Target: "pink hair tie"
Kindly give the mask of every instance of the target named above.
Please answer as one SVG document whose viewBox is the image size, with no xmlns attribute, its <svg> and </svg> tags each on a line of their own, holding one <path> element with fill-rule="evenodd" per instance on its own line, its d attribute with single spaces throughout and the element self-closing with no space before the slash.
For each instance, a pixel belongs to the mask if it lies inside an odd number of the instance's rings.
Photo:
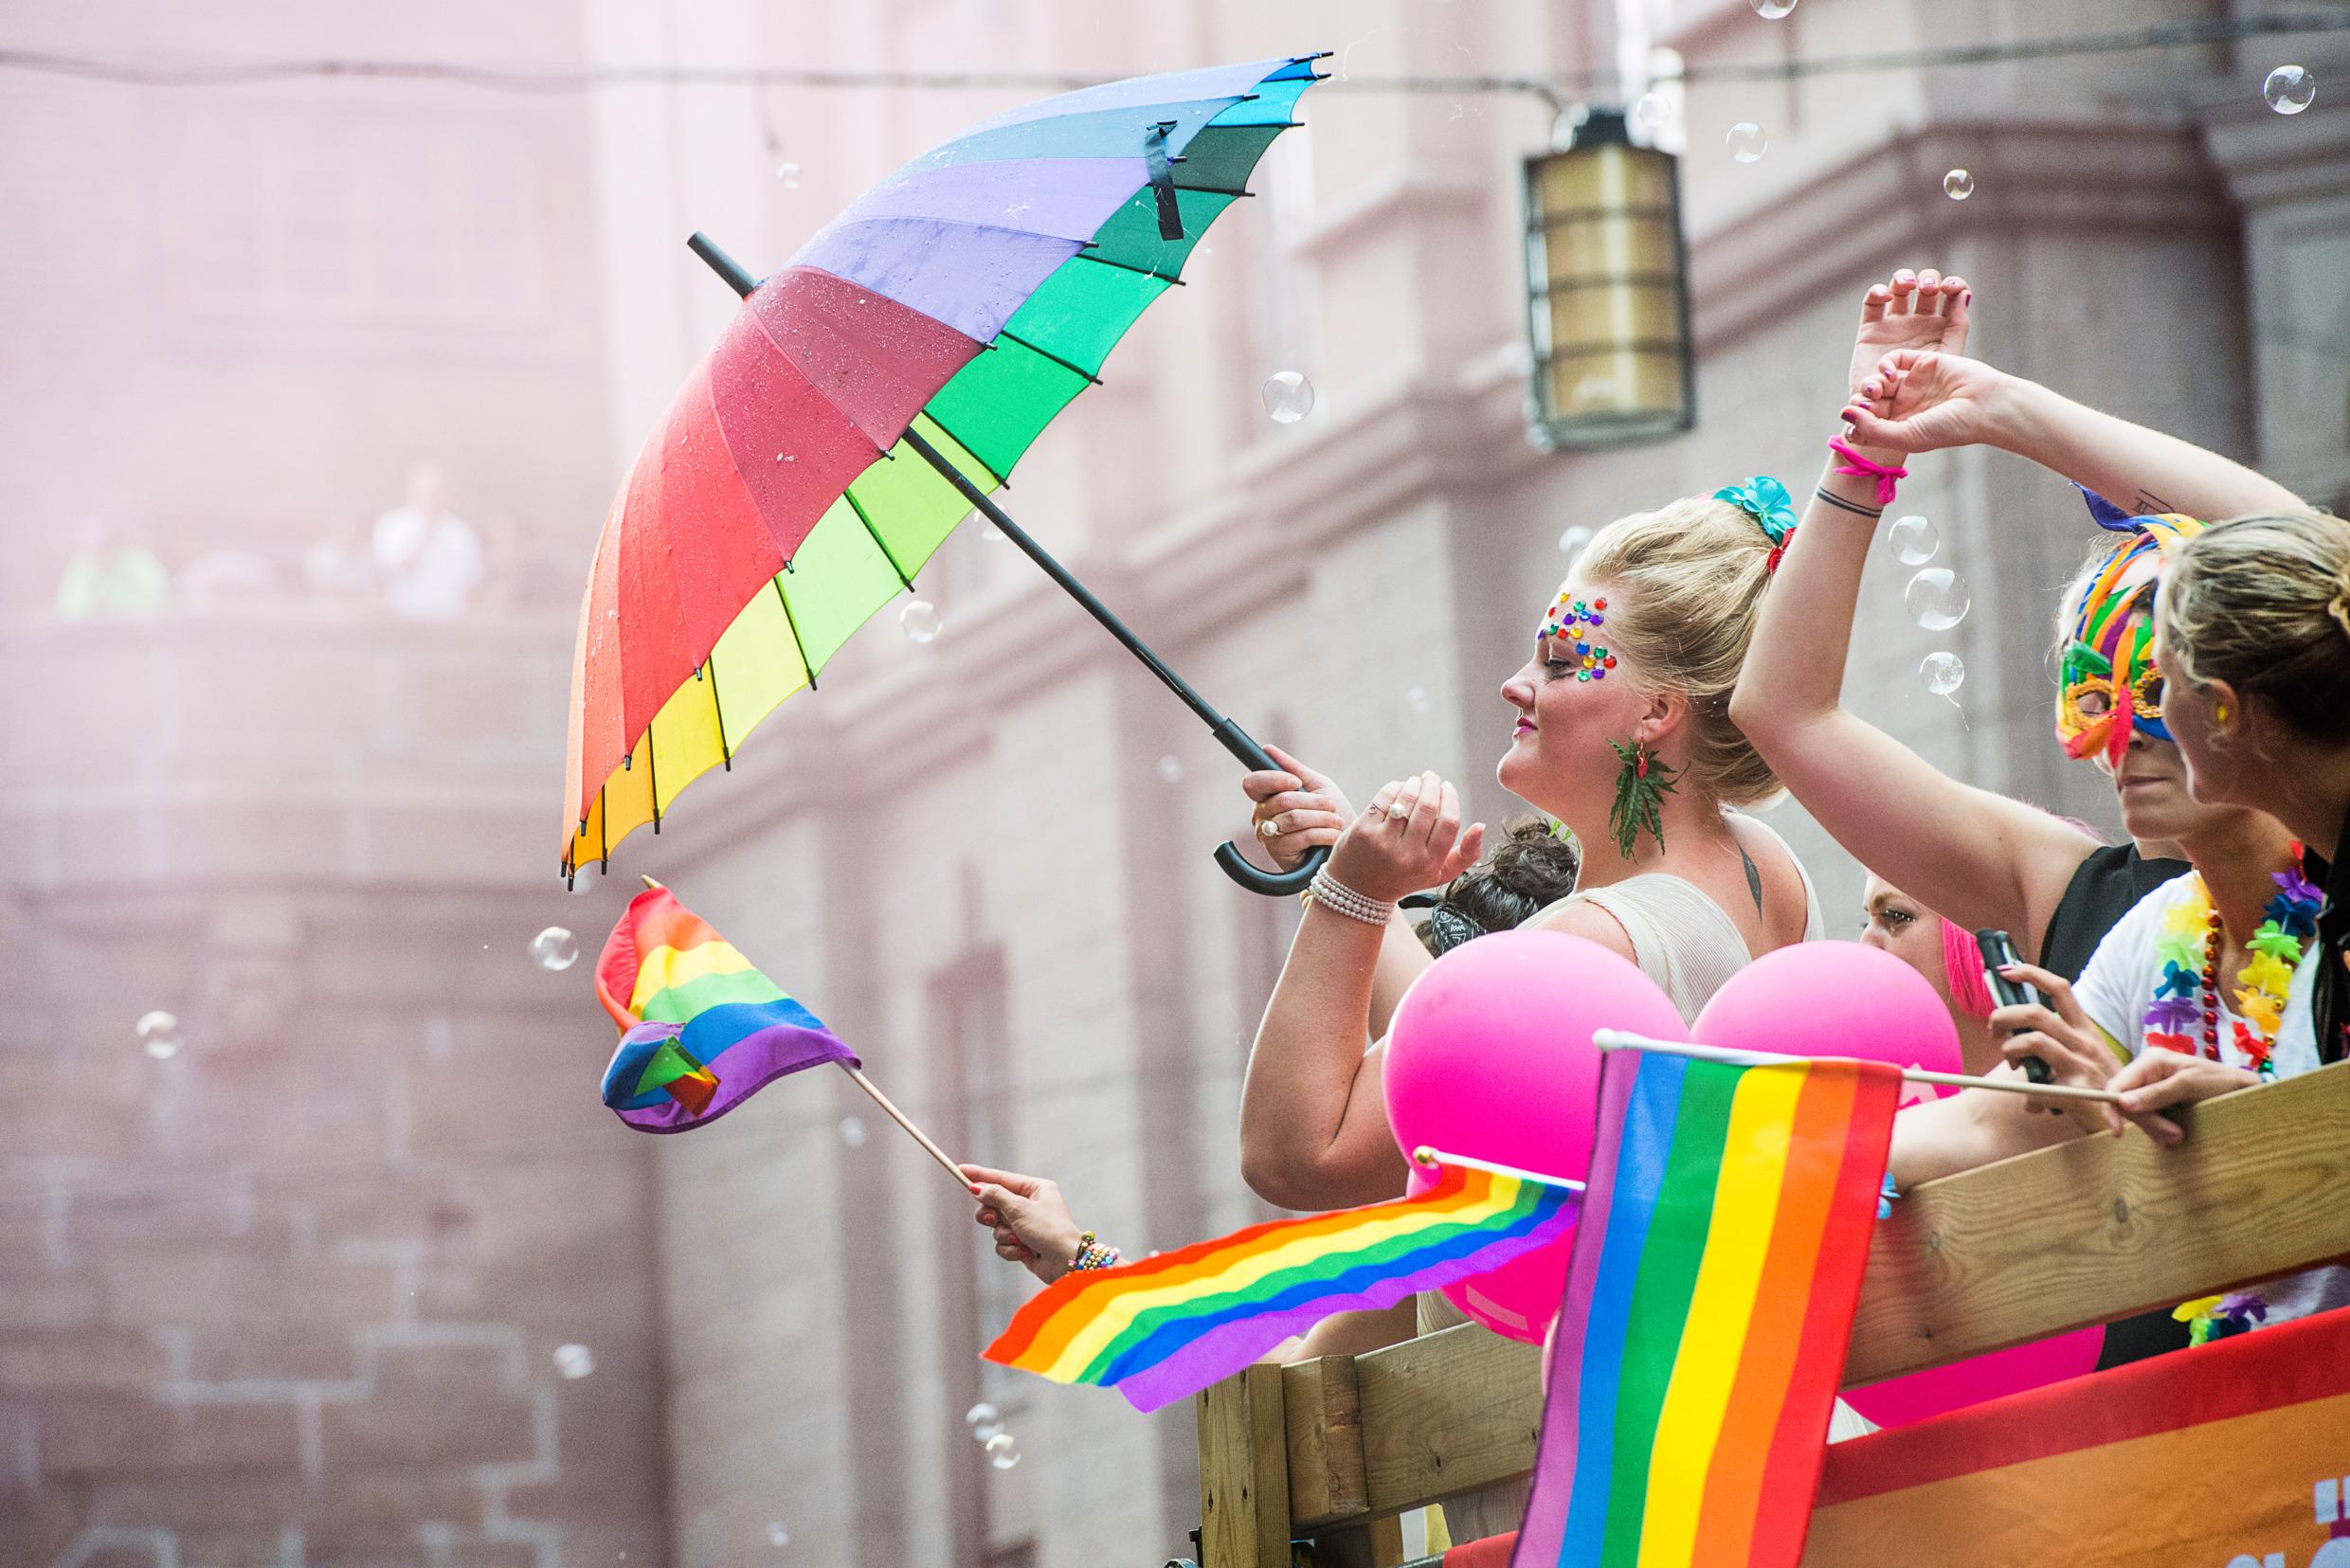
<svg viewBox="0 0 2350 1568">
<path fill-rule="evenodd" d="M 1845 460 L 1834 472 L 1841 476 L 1873 478 L 1876 482 L 1876 505 L 1889 506 L 1895 497 L 1898 479 L 1908 477 L 1907 467 L 1888 467 L 1859 454 L 1838 437 L 1828 443 L 1831 450 Z"/>
<path fill-rule="evenodd" d="M 1944 918 L 1941 923 L 1943 952 L 1948 989 L 1953 1004 L 1969 1017 L 1987 1019 L 1995 1005 L 1986 979 L 1980 949 L 1971 932 Z"/>
</svg>

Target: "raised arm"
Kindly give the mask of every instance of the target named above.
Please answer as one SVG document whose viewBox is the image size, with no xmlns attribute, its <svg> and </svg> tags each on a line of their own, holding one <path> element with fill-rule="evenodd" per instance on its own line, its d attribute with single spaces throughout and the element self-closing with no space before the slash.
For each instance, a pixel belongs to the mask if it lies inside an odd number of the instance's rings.
<svg viewBox="0 0 2350 1568">
<path fill-rule="evenodd" d="M 1860 863 L 1962 926 L 2006 928 L 2026 954 L 2036 954 L 2050 918 L 2080 860 L 2096 845 L 2088 836 L 2038 810 L 1946 776 L 1905 745 L 1840 707 L 1840 692 L 1861 578 L 1879 507 L 1874 479 L 1836 473 L 1841 460 L 1830 460 L 1771 582 L 1732 703 L 1730 715 L 1809 813 Z M 1904 275 L 1869 292 L 1854 360 L 1865 381 L 1874 346 L 1904 331 L 1920 340 L 1964 342 L 1967 294 L 1962 280 Z M 1863 456 L 1890 468 L 1902 461 L 1898 451 L 1857 447 Z"/>
<path fill-rule="evenodd" d="M 1407 1168 L 1388 1131 L 1380 1085 L 1381 1050 L 1365 1051 L 1365 1027 L 1381 945 L 1390 928 L 1339 912 L 1318 898 L 1310 903 L 1252 1049 L 1242 1097 L 1240 1137 L 1242 1177 L 1260 1197 L 1287 1208 L 1314 1209 L 1352 1205 L 1398 1196 L 1405 1189 Z M 1482 827 L 1460 831 L 1458 792 L 1431 774 L 1385 786 L 1339 840 L 1326 870 L 1330 877 L 1365 899 L 1388 904 L 1412 890 L 1447 881 L 1474 860 L 1482 842 Z"/>
<path fill-rule="evenodd" d="M 1912 453 L 1967 444 L 1990 444 L 2024 457 L 2136 513 L 2176 513 L 2214 521 L 2249 513 L 2306 510 L 2306 503 L 2285 487 L 2223 456 L 2078 403 L 2038 384 L 1947 351 L 1907 350 L 1886 354 L 1875 370 L 1880 395 L 1849 412 L 1858 437 L 1869 442 Z"/>
</svg>

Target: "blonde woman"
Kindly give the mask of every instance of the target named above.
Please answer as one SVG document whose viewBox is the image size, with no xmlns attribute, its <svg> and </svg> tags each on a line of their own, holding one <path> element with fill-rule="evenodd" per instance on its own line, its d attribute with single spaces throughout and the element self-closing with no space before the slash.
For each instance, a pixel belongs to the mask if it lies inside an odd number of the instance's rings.
<svg viewBox="0 0 2350 1568">
<path fill-rule="evenodd" d="M 2304 846 L 2302 874 L 2325 902 L 2309 941 L 2311 1043 L 2316 1064 L 2341 1061 L 2350 1044 L 2350 521 L 2310 512 L 2245 516 L 2208 530 L 2176 553 L 2158 600 L 2156 656 L 2164 682 L 2166 714 L 2186 765 L 2188 786 L 2197 801 L 2252 808 L 2275 816 Z M 2160 1110 L 2249 1085 L 2242 1069 L 2204 1057 L 2148 1053 L 2113 1080 L 2133 1118 L 2162 1141 L 2176 1141 L 2176 1128 Z"/>
<path fill-rule="evenodd" d="M 1777 543 L 1763 523 L 1732 500 L 1700 496 L 1602 528 L 1530 635 L 1532 656 L 1500 689 L 1513 715 L 1511 744 L 1496 768 L 1501 785 L 1573 831 L 1583 853 L 1577 891 L 1526 923 L 1587 937 L 1640 964 L 1688 1017 L 1752 956 L 1820 932 L 1816 901 L 1796 858 L 1768 828 L 1725 810 L 1770 799 L 1779 783 L 1727 720 L 1726 706 Z M 1477 857 L 1483 825 L 1462 826 L 1457 788 L 1427 773 L 1385 785 L 1338 838 L 1257 1034 L 1242 1095 L 1241 1149 L 1245 1180 L 1269 1201 L 1308 1210 L 1374 1201 L 1402 1192 L 1408 1173 L 1388 1131 L 1379 1087 L 1383 1046 L 1365 1052 L 1362 1029 L 1395 904 L 1409 892 L 1447 881 Z M 1296 810 L 1275 793 L 1259 803 L 1260 820 Z"/>
</svg>

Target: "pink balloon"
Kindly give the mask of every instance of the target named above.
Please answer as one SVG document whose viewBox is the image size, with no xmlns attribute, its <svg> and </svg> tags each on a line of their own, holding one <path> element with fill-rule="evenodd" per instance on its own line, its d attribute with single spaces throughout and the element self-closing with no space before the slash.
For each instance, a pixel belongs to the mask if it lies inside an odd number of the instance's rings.
<svg viewBox="0 0 2350 1568">
<path fill-rule="evenodd" d="M 1853 942 L 1807 942 L 1775 949 L 1737 972 L 1712 998 L 1691 1027 L 1691 1037 L 1706 1044 L 1789 1055 L 1843 1056 L 1950 1072 L 1962 1071 L 1957 1032 L 1946 1006 L 1932 985 L 1907 964 L 1886 952 Z"/>
<path fill-rule="evenodd" d="M 1889 1062 L 1901 1067 L 1955 1072 L 1963 1071 L 1956 1030 L 1946 1006 L 1925 980 L 1899 959 L 1854 942 L 1808 943 L 1775 950 L 1737 973 L 1709 1002 L 1693 1026 L 1694 1037 L 1709 1044 L 1793 1054 L 1831 1054 Z M 1896 1426 L 1992 1397 L 2031 1389 L 2093 1370 L 2102 1345 L 2102 1329 L 2089 1328 L 1870 1386 L 1844 1396 L 1853 1408 L 1879 1426 Z"/>
<path fill-rule="evenodd" d="M 1596 1118 L 1599 1054 L 1591 1036 L 1602 1026 L 1678 1039 L 1683 1023 L 1665 995 L 1632 962 L 1586 939 L 1548 929 L 1496 932 L 1451 950 L 1417 981 L 1398 1006 L 1387 1040 L 1383 1090 L 1391 1128 L 1405 1155 L 1420 1145 L 1581 1181 L 1588 1173 Z M 1445 1293 L 1472 1318 L 1510 1338 L 1539 1343 L 1560 1306 L 1572 1234 L 1497 1271 L 1447 1288 Z M 1436 1178 L 1415 1165 L 1411 1191 L 1423 1190 Z"/>
<path fill-rule="evenodd" d="M 2103 1345 L 2103 1329 L 2090 1327 L 1846 1392 L 1842 1397 L 1865 1417 L 1882 1427 L 1900 1426 L 1950 1411 L 2093 1372 Z"/>
</svg>

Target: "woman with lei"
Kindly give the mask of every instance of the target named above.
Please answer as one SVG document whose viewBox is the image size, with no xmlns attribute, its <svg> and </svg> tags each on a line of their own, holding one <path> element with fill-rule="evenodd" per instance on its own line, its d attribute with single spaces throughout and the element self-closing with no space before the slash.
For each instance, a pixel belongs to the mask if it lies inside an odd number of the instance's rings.
<svg viewBox="0 0 2350 1568">
<path fill-rule="evenodd" d="M 2305 849 L 2282 821 L 2260 809 L 2189 795 L 2172 837 L 2189 868 L 2142 897 L 2104 936 L 2073 988 L 2028 964 L 2010 971 L 2050 992 L 2052 1006 L 2000 1009 L 1993 1026 L 2016 1031 L 2003 1046 L 2011 1058 L 2037 1055 L 2060 1081 L 2114 1087 L 2127 1096 L 2121 1107 L 2078 1113 L 2078 1125 L 2121 1130 L 2125 1111 L 2160 1144 L 2175 1146 L 2185 1135 L 2158 1107 L 2310 1071 L 2320 1064 L 2312 1001 L 2323 949 L 2317 936 L 2325 897 L 2307 875 Z M 2071 755 L 2100 755 L 2114 773 L 2127 814 L 2140 749 L 2155 742 L 2182 787 L 2185 768 L 2165 715 L 2172 696 L 2154 656 L 2154 592 L 2166 562 L 2191 554 L 2206 525 L 2178 514 L 2130 516 L 2090 496 L 2100 524 L 2130 536 L 2067 596 L 2060 729 Z M 1889 355 L 1845 415 L 1858 439 L 1901 452 L 1994 438 L 2019 450 L 2089 446 L 2102 427 L 2112 445 L 2137 442 L 2174 484 L 2234 468 L 2223 460 L 2069 404 L 2055 414 L 2055 431 L 2034 420 L 2008 378 L 1978 362 L 1934 353 Z M 1936 1165 L 1919 1172 L 1920 1134 L 1947 1131 L 1925 1117 L 1895 1133 L 1895 1163 L 1905 1181 L 2017 1151 L 2052 1135 L 2029 1131 L 2031 1122 L 2064 1129 L 2066 1119 L 1987 1104 L 2003 1097 L 1978 1091 L 1933 1108 L 1943 1117 L 1962 1116 L 1971 1136 L 1929 1151 Z M 2202 1339 L 2350 1302 L 2350 1271 L 2323 1268 L 2232 1296 L 2187 1304 L 2176 1314 Z"/>
</svg>

